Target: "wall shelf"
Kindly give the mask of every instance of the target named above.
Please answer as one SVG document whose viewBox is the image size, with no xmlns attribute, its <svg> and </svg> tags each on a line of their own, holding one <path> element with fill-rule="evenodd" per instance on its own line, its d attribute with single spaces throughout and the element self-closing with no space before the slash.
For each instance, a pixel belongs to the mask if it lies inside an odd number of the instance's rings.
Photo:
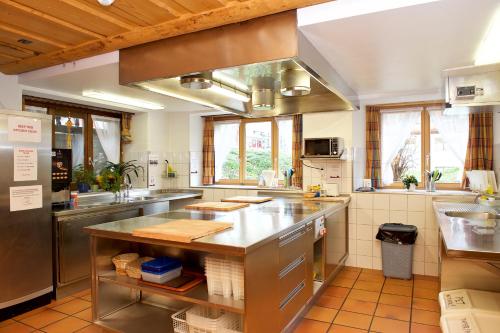
<svg viewBox="0 0 500 333">
<path fill-rule="evenodd" d="M 219 308 L 228 311 L 240 314 L 244 314 L 244 300 L 235 300 L 232 298 L 227 298 L 220 295 L 208 295 L 208 291 L 206 283 L 203 283 L 186 292 L 182 293 L 169 291 L 162 288 L 149 285 L 141 284 L 137 279 L 126 276 L 118 276 L 115 271 L 110 271 L 99 275 L 99 282 L 114 284 L 155 294 L 173 298 L 178 300 L 210 307 Z"/>
</svg>

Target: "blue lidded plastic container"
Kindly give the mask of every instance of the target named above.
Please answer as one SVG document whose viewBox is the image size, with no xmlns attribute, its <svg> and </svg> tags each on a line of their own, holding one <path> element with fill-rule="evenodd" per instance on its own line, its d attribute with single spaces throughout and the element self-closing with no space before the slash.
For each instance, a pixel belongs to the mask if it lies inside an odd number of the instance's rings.
<svg viewBox="0 0 500 333">
<path fill-rule="evenodd" d="M 160 257 L 155 259 L 141 264 L 141 271 L 154 274 L 163 274 L 169 271 L 182 267 L 181 261 L 177 259 L 168 257 Z"/>
</svg>

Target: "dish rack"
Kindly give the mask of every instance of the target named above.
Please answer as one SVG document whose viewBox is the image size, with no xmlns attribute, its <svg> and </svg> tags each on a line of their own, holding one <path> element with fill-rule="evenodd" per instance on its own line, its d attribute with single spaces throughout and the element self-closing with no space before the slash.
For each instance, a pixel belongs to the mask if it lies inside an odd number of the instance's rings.
<svg viewBox="0 0 500 333">
<path fill-rule="evenodd" d="M 220 309 L 209 308 L 196 305 L 192 307 L 183 309 L 173 314 L 172 316 L 174 332 L 177 333 L 243 333 L 243 328 L 242 317 L 237 314 L 226 312 Z"/>
<path fill-rule="evenodd" d="M 244 299 L 244 267 L 242 262 L 231 260 L 215 257 L 207 256 L 205 259 L 205 273 L 207 278 L 208 294 L 211 295 L 221 295 L 225 297 L 231 297 L 231 294 L 235 300 Z"/>
</svg>

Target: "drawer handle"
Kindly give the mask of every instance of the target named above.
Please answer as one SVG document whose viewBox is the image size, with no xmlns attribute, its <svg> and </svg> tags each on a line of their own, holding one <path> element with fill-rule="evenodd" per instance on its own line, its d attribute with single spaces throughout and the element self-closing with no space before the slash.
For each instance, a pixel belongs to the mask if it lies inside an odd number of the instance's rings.
<svg viewBox="0 0 500 333">
<path fill-rule="evenodd" d="M 302 256 L 296 259 L 288 265 L 283 269 L 281 270 L 279 274 L 279 278 L 281 279 L 287 275 L 289 273 L 302 264 L 305 260 L 305 255 L 302 255 Z"/>
<path fill-rule="evenodd" d="M 305 280 L 302 281 L 302 282 L 293 289 L 281 303 L 280 306 L 280 310 L 282 310 L 299 294 L 305 286 Z"/>
<path fill-rule="evenodd" d="M 291 236 L 282 240 L 280 240 L 279 245 L 279 247 L 282 247 L 300 238 L 304 235 L 306 234 L 305 230 L 301 230 L 301 232 L 295 233 Z"/>
<path fill-rule="evenodd" d="M 302 226 L 287 233 L 279 237 L 279 241 L 281 241 L 285 239 L 290 236 L 294 235 L 296 233 L 305 229 L 305 225 L 302 225 Z"/>
</svg>

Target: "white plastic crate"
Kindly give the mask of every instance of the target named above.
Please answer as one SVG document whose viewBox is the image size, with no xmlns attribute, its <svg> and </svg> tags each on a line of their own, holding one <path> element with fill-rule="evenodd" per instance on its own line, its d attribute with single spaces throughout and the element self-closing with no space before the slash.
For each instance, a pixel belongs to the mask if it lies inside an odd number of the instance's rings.
<svg viewBox="0 0 500 333">
<path fill-rule="evenodd" d="M 439 301 L 442 314 L 457 311 L 464 311 L 477 310 L 495 312 L 500 314 L 500 293 L 496 292 L 483 291 L 466 289 L 459 289 L 455 290 L 444 291 L 439 293 Z"/>
<path fill-rule="evenodd" d="M 173 314 L 171 317 L 173 321 L 173 325 L 174 331 L 176 333 L 189 333 L 189 327 L 186 320 L 186 313 L 189 308 L 185 308 Z"/>
<path fill-rule="evenodd" d="M 244 267 L 242 262 L 232 261 L 231 264 L 231 279 L 233 298 L 236 300 L 244 299 Z"/>
<path fill-rule="evenodd" d="M 489 333 L 498 332 L 498 327 L 500 327 L 500 315 L 491 312 L 477 311 L 458 311 L 454 312 L 449 312 L 441 316 L 440 322 L 443 333 Z"/>
<path fill-rule="evenodd" d="M 205 259 L 205 272 L 207 277 L 208 295 L 222 295 L 225 297 L 231 297 L 232 294 L 235 299 L 243 299 L 244 295 L 244 276 L 243 263 L 218 257 L 208 256 Z"/>
</svg>

